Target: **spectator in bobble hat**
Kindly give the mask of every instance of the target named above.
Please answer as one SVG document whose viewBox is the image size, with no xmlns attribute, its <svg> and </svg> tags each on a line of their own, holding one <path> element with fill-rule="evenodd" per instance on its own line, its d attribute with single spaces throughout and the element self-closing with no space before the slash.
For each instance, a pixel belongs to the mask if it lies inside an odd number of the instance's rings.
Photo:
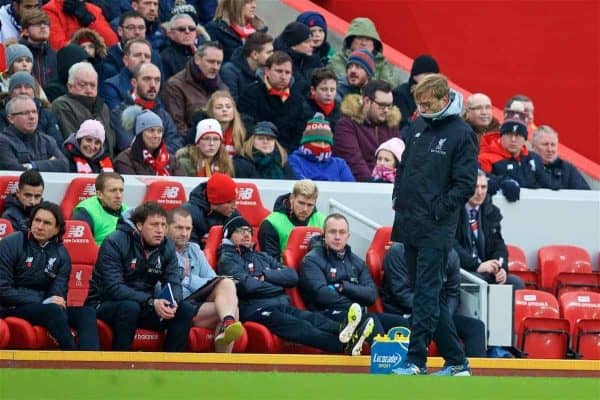
<svg viewBox="0 0 600 400">
<path fill-rule="evenodd" d="M 105 135 L 105 129 L 101 122 L 94 120 L 86 120 L 81 125 L 78 131 L 71 133 L 64 143 L 65 152 L 69 160 L 70 172 L 81 173 L 89 173 L 114 172 L 112 161 L 104 149 Z"/>
<path fill-rule="evenodd" d="M 346 72 L 345 76 L 339 79 L 337 92 L 336 101 L 340 102 L 349 94 L 355 94 L 360 95 L 363 89 L 373 76 L 375 65 L 372 53 L 367 50 L 362 49 L 360 50 L 356 50 L 349 55 L 346 65 Z"/>
<path fill-rule="evenodd" d="M 403 151 L 404 153 L 405 145 L 401 138 L 393 138 L 381 144 L 377 149 L 375 153 L 376 163 L 372 173 L 373 181 L 385 183 L 394 183 L 395 181 L 397 167 L 401 160 Z"/>
<path fill-rule="evenodd" d="M 194 144 L 188 145 L 176 152 L 176 157 L 186 176 L 210 177 L 217 171 L 233 177 L 234 172 L 233 165 L 223 142 L 223 135 L 220 122 L 212 118 L 207 118 L 198 122 Z"/>
<path fill-rule="evenodd" d="M 354 182 L 354 178 L 346 162 L 342 158 L 332 157 L 333 135 L 329 123 L 322 114 L 316 113 L 312 119 L 307 122 L 306 128 L 302 137 L 300 147 L 291 154 L 289 162 L 297 179 L 307 179 L 323 181 L 339 181 Z"/>
<path fill-rule="evenodd" d="M 228 218 L 241 215 L 236 209 L 237 187 L 234 181 L 227 175 L 220 173 L 215 173 L 211 178 L 195 187 L 190 194 L 189 199 L 182 207 L 191 213 L 193 222 L 193 227 L 190 240 L 199 244 L 203 249 L 205 244 L 207 235 L 211 227 L 215 225 L 224 225 Z"/>
<path fill-rule="evenodd" d="M 237 177 L 242 178 L 271 179 L 295 179 L 295 176 L 287 161 L 287 153 L 277 140 L 278 132 L 277 127 L 269 121 L 262 121 L 257 123 L 253 134 L 245 143 L 241 153 L 233 157 L 234 166 Z"/>
<path fill-rule="evenodd" d="M 131 106 L 124 110 L 122 117 L 123 125 L 128 129 L 134 127 L 136 135 L 130 147 L 117 156 L 114 163 L 115 170 L 121 174 L 167 176 L 172 175 L 183 175 L 179 168 L 175 158 L 169 154 L 164 138 L 164 132 L 163 123 L 159 116 L 150 110 L 143 110 L 138 106 Z"/>
<path fill-rule="evenodd" d="M 294 85 L 300 92 L 307 94 L 313 70 L 323 66 L 319 57 L 313 54 L 313 42 L 310 30 L 306 25 L 298 22 L 292 22 L 285 27 L 281 35 L 274 40 L 274 49 L 278 51 L 283 51 L 292 57 Z"/>
<path fill-rule="evenodd" d="M 309 11 L 302 13 L 297 17 L 296 21 L 309 27 L 311 35 L 314 52 L 321 60 L 322 65 L 327 65 L 327 64 L 334 53 L 333 49 L 327 39 L 328 29 L 326 20 L 320 13 L 313 11 Z"/>
<path fill-rule="evenodd" d="M 421 55 L 414 59 L 408 82 L 401 84 L 394 89 L 393 93 L 394 103 L 400 110 L 402 118 L 400 125 L 401 130 L 412 121 L 416 119 L 417 115 L 416 113 L 417 107 L 411 91 L 413 87 L 429 74 L 438 73 L 440 70 L 436 60 L 431 55 Z"/>
</svg>

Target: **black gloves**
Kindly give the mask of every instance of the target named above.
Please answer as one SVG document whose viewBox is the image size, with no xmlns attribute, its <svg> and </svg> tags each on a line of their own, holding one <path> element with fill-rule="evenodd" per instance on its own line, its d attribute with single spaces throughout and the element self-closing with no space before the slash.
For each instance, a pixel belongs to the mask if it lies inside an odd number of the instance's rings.
<svg viewBox="0 0 600 400">
<path fill-rule="evenodd" d="M 520 185 L 516 180 L 512 179 L 505 179 L 500 185 L 501 190 L 507 201 L 512 202 L 518 201 L 520 198 Z"/>
<path fill-rule="evenodd" d="M 64 0 L 63 9 L 63 13 L 76 17 L 79 22 L 82 26 L 86 27 L 95 21 L 95 17 L 86 9 L 84 0 Z"/>
</svg>

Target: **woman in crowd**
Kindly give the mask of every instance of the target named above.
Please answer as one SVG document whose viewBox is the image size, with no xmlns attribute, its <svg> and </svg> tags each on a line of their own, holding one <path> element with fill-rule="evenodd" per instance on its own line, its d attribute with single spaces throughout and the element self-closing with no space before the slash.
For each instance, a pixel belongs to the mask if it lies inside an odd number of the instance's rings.
<svg viewBox="0 0 600 400">
<path fill-rule="evenodd" d="M 130 106 L 123 111 L 122 118 L 122 124 L 127 129 L 134 129 L 135 137 L 130 147 L 119 154 L 116 158 L 114 162 L 115 171 L 122 174 L 163 176 L 176 175 L 183 175 L 179 168 L 176 159 L 169 154 L 167 147 L 163 139 L 164 133 L 163 123 L 159 116 L 149 110 L 143 110 L 138 106 Z"/>
<path fill-rule="evenodd" d="M 64 147 L 70 166 L 70 172 L 81 173 L 91 173 L 114 172 L 112 161 L 104 149 L 105 135 L 105 129 L 101 122 L 94 120 L 86 120 L 81 125 L 78 131 L 70 134 L 64 143 Z"/>
<path fill-rule="evenodd" d="M 234 156 L 233 160 L 236 177 L 241 178 L 272 179 L 295 179 L 295 175 L 287 162 L 287 153 L 277 140 L 278 131 L 276 126 L 270 122 L 266 121 L 262 121 L 257 123 L 252 136 L 247 140 L 242 151 L 239 155 Z"/>
<path fill-rule="evenodd" d="M 220 123 L 215 119 L 210 118 L 199 121 L 196 128 L 196 132 L 194 144 L 188 145 L 176 152 L 176 158 L 183 171 L 185 176 L 211 177 L 215 172 L 219 172 L 234 177 L 234 170 L 231 160 L 223 143 L 223 136 Z"/>
<path fill-rule="evenodd" d="M 17 72 L 24 71 L 31 74 L 33 69 L 33 55 L 29 49 L 25 45 L 19 44 L 11 44 L 6 49 L 6 70 L 0 73 L 0 93 L 4 93 L 9 91 L 9 81 L 11 76 Z M 35 97 L 46 102 L 48 100 L 44 91 L 37 81 L 34 79 L 35 84 L 34 91 Z"/>
<path fill-rule="evenodd" d="M 397 167 L 401 160 L 401 157 L 405 148 L 404 142 L 399 138 L 392 138 L 380 145 L 375 152 L 376 164 L 372 172 L 373 182 L 390 183 L 394 183 L 396 174 Z"/>
</svg>

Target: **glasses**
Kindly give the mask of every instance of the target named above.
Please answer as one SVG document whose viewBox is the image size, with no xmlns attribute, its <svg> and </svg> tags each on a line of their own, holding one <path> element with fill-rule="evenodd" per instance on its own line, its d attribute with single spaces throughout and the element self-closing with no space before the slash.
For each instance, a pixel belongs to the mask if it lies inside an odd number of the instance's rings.
<svg viewBox="0 0 600 400">
<path fill-rule="evenodd" d="M 172 28 L 175 30 L 179 32 L 193 32 L 196 30 L 196 26 L 179 26 L 181 27 Z"/>
<path fill-rule="evenodd" d="M 10 113 L 10 115 L 17 116 L 34 116 L 38 114 L 38 111 L 36 110 L 23 110 L 25 111 L 14 112 Z"/>
<path fill-rule="evenodd" d="M 217 143 L 222 141 L 221 140 L 219 137 L 203 137 L 199 140 L 205 142 Z"/>
<path fill-rule="evenodd" d="M 394 105 L 393 103 L 389 103 L 379 102 L 374 99 L 371 99 L 371 101 L 381 108 L 385 110 L 386 109 L 390 110 L 392 109 Z"/>
<path fill-rule="evenodd" d="M 144 25 L 127 25 L 122 28 L 128 31 L 132 31 L 136 30 L 140 31 L 144 31 L 146 30 L 146 26 Z"/>
</svg>

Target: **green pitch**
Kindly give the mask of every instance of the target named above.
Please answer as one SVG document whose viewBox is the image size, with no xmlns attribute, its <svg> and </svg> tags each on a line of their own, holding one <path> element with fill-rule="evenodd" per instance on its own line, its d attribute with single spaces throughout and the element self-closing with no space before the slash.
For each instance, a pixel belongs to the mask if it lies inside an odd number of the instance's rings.
<svg viewBox="0 0 600 400">
<path fill-rule="evenodd" d="M 341 400 L 358 399 L 363 400 L 386 399 L 411 400 L 424 399 L 443 400 L 458 399 L 462 400 L 491 399 L 507 400 L 522 399 L 596 399 L 600 399 L 600 380 L 579 378 L 476 377 L 445 378 L 435 377 L 406 377 L 354 374 L 255 372 L 160 371 L 138 370 L 51 370 L 29 369 L 0 369 L 0 400 L 24 399 L 39 400 L 45 399 L 76 400 L 98 399 L 191 400 L 195 399 L 238 400 L 252 399 L 263 400 L 310 399 Z"/>
</svg>

